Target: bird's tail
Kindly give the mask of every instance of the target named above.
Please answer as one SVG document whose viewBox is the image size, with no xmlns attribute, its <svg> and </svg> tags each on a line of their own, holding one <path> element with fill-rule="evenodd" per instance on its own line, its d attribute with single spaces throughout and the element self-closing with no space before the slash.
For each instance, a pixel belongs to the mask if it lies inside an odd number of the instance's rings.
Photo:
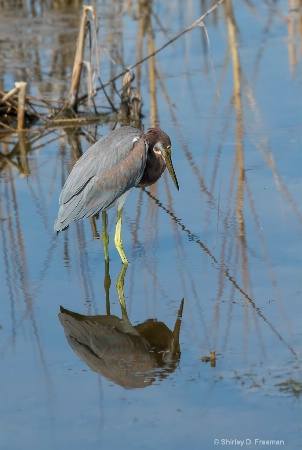
<svg viewBox="0 0 302 450">
<path fill-rule="evenodd" d="M 57 235 L 58 235 L 60 231 L 62 231 L 66 230 L 69 226 L 69 224 L 65 224 L 59 221 L 59 215 L 54 224 L 54 231 L 56 231 Z"/>
</svg>

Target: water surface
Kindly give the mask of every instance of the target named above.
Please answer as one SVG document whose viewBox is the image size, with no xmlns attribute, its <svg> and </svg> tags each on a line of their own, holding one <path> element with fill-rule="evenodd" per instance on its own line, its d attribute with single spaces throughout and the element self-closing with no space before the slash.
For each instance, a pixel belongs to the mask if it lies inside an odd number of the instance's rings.
<svg viewBox="0 0 302 450">
<path fill-rule="evenodd" d="M 1 449 L 94 449 L 99 448 L 164 449 L 239 447 L 241 439 L 248 448 L 265 447 L 254 439 L 277 441 L 264 446 L 301 449 L 301 221 L 301 103 L 301 13 L 296 2 L 227 2 L 206 19 L 210 48 L 203 27 L 196 28 L 157 55 L 154 68 L 148 61 L 134 74 L 143 99 L 143 127 L 160 126 L 169 134 L 173 145 L 173 160 L 181 191 L 177 192 L 167 173 L 151 189 L 135 189 L 128 198 L 124 211 L 123 234 L 124 247 L 130 263 L 124 278 L 125 312 L 115 287 L 122 265 L 114 245 L 115 211 L 109 211 L 110 257 L 109 271 L 112 284 L 107 299 L 104 287 L 105 267 L 102 241 L 94 239 L 89 220 L 75 223 L 57 237 L 53 231 L 61 188 L 77 157 L 77 151 L 83 151 L 114 127 L 115 118 L 79 129 L 59 127 L 39 133 L 0 135 L 1 169 L 1 317 L 0 364 L 1 396 L 0 403 Z M 11 91 L 15 81 L 27 80 L 31 94 L 52 99 L 67 98 L 82 3 L 47 2 L 42 7 L 38 1 L 24 6 L 1 5 L 1 91 Z M 96 2 L 99 19 L 99 50 L 102 81 L 107 81 L 140 58 L 140 44 L 143 57 L 192 23 L 211 6 L 210 2 L 154 2 L 143 36 L 139 31 L 141 13 L 136 2 Z M 104 320 L 115 322 L 112 316 L 122 318 L 127 333 L 145 350 L 131 362 L 131 353 L 112 354 L 105 371 L 103 361 L 90 352 L 81 355 L 78 338 L 71 338 L 59 319 L 60 307 L 81 315 L 80 326 L 69 319 L 81 334 L 86 324 L 104 326 Z M 161 349 L 150 354 L 145 336 L 157 323 L 164 329 L 171 354 Z M 184 298 L 179 337 L 180 354 L 170 340 Z M 95 100 L 100 112 L 109 111 L 105 96 L 100 92 Z M 118 97 L 110 86 L 108 92 L 118 107 Z M 213 349 L 217 359 L 206 362 Z M 96 226 L 101 233 L 101 217 Z"/>
</svg>

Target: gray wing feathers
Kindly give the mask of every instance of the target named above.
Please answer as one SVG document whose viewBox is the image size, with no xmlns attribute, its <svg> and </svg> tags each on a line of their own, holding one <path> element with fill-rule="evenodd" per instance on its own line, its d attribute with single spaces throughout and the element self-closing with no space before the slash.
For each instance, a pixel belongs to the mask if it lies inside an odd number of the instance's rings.
<svg viewBox="0 0 302 450">
<path fill-rule="evenodd" d="M 143 174 L 146 165 L 147 149 L 144 140 L 139 139 L 143 134 L 141 130 L 131 127 L 122 127 L 103 137 L 85 152 L 75 165 L 64 186 L 59 199 L 60 205 L 58 217 L 55 223 L 55 230 L 59 231 L 67 227 L 73 221 L 88 217 L 110 207 L 125 192 L 138 184 Z M 137 143 L 132 142 L 138 137 Z"/>
</svg>

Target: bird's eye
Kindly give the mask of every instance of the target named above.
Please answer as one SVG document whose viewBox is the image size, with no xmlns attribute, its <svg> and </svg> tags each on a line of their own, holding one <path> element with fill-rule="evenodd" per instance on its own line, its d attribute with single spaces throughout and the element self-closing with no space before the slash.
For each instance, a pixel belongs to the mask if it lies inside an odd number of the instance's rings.
<svg viewBox="0 0 302 450">
<path fill-rule="evenodd" d="M 168 145 L 166 149 L 169 150 L 171 150 L 171 145 Z"/>
</svg>

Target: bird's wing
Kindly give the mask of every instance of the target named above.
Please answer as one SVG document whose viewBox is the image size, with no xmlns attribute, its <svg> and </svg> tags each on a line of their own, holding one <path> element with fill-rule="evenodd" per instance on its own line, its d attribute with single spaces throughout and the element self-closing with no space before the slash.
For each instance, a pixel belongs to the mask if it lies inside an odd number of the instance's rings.
<svg viewBox="0 0 302 450">
<path fill-rule="evenodd" d="M 62 190 L 59 201 L 61 206 L 57 221 L 63 225 L 67 226 L 71 221 L 85 217 L 89 217 L 97 212 L 108 208 L 125 192 L 138 184 L 143 174 L 145 168 L 147 155 L 147 147 L 141 130 L 131 127 L 122 127 L 110 133 L 102 138 L 86 151 L 73 168 Z"/>
</svg>

